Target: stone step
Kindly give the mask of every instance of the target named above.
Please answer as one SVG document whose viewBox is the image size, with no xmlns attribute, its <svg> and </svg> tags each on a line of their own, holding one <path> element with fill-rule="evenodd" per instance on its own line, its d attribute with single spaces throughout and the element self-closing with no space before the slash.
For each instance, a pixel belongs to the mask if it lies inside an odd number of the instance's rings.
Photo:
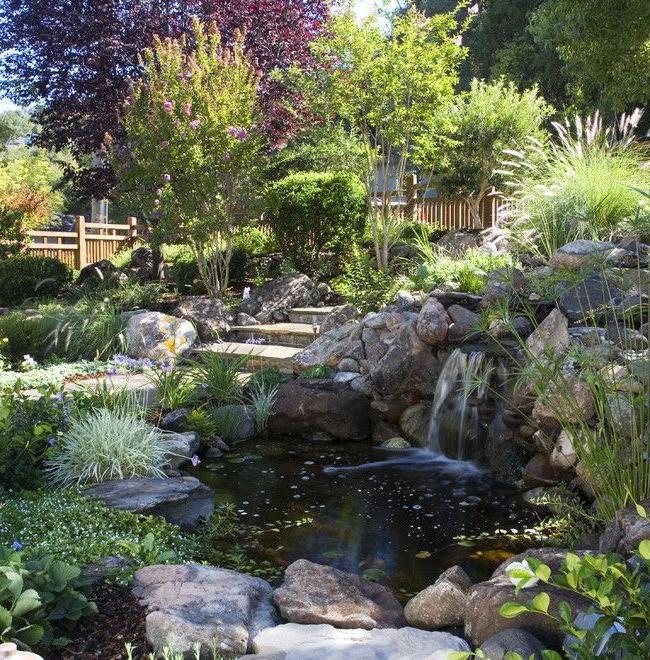
<svg viewBox="0 0 650 660">
<path fill-rule="evenodd" d="M 307 323 L 276 323 L 272 324 L 263 324 L 251 326 L 231 326 L 229 334 L 229 339 L 237 342 L 246 342 L 246 340 L 262 338 L 268 341 L 267 343 L 281 346 L 304 347 L 312 343 L 318 335 L 318 326 Z"/>
<path fill-rule="evenodd" d="M 332 312 L 336 307 L 328 306 L 330 307 L 316 307 L 294 308 L 289 311 L 289 319 L 291 323 L 302 324 L 320 324 L 324 318 Z"/>
<path fill-rule="evenodd" d="M 292 358 L 302 350 L 300 347 L 281 346 L 273 344 L 257 345 L 235 342 L 205 344 L 196 350 L 196 352 L 209 351 L 217 353 L 228 359 L 233 359 L 248 354 L 250 358 L 244 369 L 249 372 L 268 366 L 276 366 L 282 371 L 290 373 L 294 370 L 291 363 Z"/>
</svg>

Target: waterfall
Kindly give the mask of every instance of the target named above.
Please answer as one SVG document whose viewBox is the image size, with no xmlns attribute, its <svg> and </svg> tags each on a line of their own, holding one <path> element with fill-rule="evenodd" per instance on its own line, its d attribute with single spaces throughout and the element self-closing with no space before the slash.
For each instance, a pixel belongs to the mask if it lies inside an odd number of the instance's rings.
<svg viewBox="0 0 650 660">
<path fill-rule="evenodd" d="M 459 349 L 455 349 L 448 358 L 437 381 L 431 408 L 427 438 L 427 450 L 435 454 L 456 454 L 451 457 L 463 460 L 467 458 L 467 438 L 469 434 L 478 430 L 479 422 L 479 413 L 477 407 L 469 399 L 474 395 L 479 401 L 484 398 L 489 382 L 489 377 L 493 367 L 491 361 L 481 352 L 464 353 Z M 455 452 L 449 447 L 443 447 L 441 440 L 441 422 L 444 408 L 450 408 L 456 420 Z"/>
</svg>

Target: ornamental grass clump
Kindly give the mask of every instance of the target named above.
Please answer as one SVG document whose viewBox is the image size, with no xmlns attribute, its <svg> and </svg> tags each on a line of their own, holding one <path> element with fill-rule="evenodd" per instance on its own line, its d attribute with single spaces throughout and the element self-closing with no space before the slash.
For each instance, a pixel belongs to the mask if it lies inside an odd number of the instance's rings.
<svg viewBox="0 0 650 660">
<path fill-rule="evenodd" d="M 124 415 L 105 409 L 99 409 L 82 418 L 73 418 L 68 429 L 58 444 L 59 450 L 46 464 L 46 472 L 54 484 L 65 487 L 81 486 L 116 479 L 126 479 L 140 477 L 165 477 L 163 470 L 170 456 L 168 434 L 148 424 L 141 418 L 131 415 Z"/>
<path fill-rule="evenodd" d="M 650 189 L 650 170 L 644 165 L 650 157 L 649 146 L 635 135 L 644 112 L 638 109 L 628 115 L 622 115 L 616 126 L 606 126 L 599 114 L 583 119 L 577 116 L 573 123 L 554 123 L 556 138 L 547 145 L 532 137 L 521 150 L 508 150 L 497 174 L 507 179 L 503 185 L 511 191 L 507 200 L 506 215 L 514 236 L 523 247 L 546 259 L 562 245 L 577 239 L 603 239 L 618 231 L 622 223 L 634 217 L 643 197 L 642 191 Z"/>
</svg>

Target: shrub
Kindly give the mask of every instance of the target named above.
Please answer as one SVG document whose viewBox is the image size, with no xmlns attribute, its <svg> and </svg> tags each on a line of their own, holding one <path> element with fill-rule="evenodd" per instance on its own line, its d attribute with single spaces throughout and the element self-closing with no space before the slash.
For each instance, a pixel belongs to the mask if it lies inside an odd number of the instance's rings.
<svg viewBox="0 0 650 660">
<path fill-rule="evenodd" d="M 507 184 L 513 190 L 508 199 L 511 208 L 509 214 L 514 235 L 527 249 L 531 249 L 544 258 L 548 258 L 561 245 L 580 238 L 595 239 L 603 238 L 618 230 L 622 222 L 635 216 L 643 195 L 640 191 L 650 189 L 650 170 L 644 165 L 650 154 L 647 144 L 636 141 L 635 132 L 643 113 L 638 110 L 628 116 L 623 115 L 617 127 L 606 127 L 598 114 L 585 120 L 576 116 L 575 125 L 554 123 L 557 138 L 547 147 L 533 139 L 520 151 L 507 151 L 508 159 L 500 172 L 510 177 Z"/>
<path fill-rule="evenodd" d="M 254 256 L 269 254 L 278 250 L 278 244 L 273 234 L 258 227 L 250 226 L 242 226 L 237 229 L 234 239 L 234 245 L 235 249 L 239 248 Z"/>
<path fill-rule="evenodd" d="M 22 492 L 12 497 L 3 497 L 3 507 L 0 522 L 0 544 L 7 546 L 18 540 L 23 547 L 23 556 L 29 559 L 45 555 L 52 555 L 63 561 L 81 566 L 100 562 L 106 557 L 115 555 L 116 548 L 120 547 L 120 555 L 126 559 L 138 561 L 138 554 L 123 546 L 124 542 L 138 542 L 151 532 L 156 539 L 160 550 L 174 552 L 180 561 L 192 559 L 193 543 L 177 527 L 168 523 L 162 517 L 146 516 L 109 508 L 100 500 L 86 497 L 74 490 L 41 490 L 32 492 Z"/>
<path fill-rule="evenodd" d="M 392 302 L 397 291 L 400 287 L 400 283 L 394 274 L 388 271 L 376 269 L 370 257 L 355 248 L 350 259 L 344 266 L 345 274 L 334 279 L 331 284 L 334 291 L 342 296 L 363 314 L 381 309 Z"/>
<path fill-rule="evenodd" d="M 275 386 L 275 385 L 279 386 L 291 380 L 291 375 L 281 371 L 278 367 L 273 365 L 274 366 L 269 366 L 263 367 L 253 373 L 247 383 L 248 390 L 257 385 Z"/>
<path fill-rule="evenodd" d="M 207 448 L 211 445 L 213 440 L 218 434 L 218 425 L 208 409 L 202 407 L 192 409 L 188 414 L 184 427 L 184 431 L 192 431 L 197 434 L 202 447 Z"/>
<path fill-rule="evenodd" d="M 21 312 L 17 311 L 4 315 L 0 315 L 0 336 L 8 341 L 3 351 L 8 357 L 13 362 L 19 361 L 26 354 L 31 354 L 35 345 L 35 336 L 37 327 L 33 320 Z"/>
<path fill-rule="evenodd" d="M 159 369 L 153 369 L 148 376 L 149 382 L 155 387 L 156 397 L 160 405 L 163 410 L 175 410 L 189 405 L 195 399 L 196 391 L 196 385 L 191 376 L 190 372 L 181 368 L 168 367 L 163 367 Z"/>
<path fill-rule="evenodd" d="M 1 642 L 11 642 L 29 647 L 39 644 L 45 646 L 63 646 L 67 640 L 62 637 L 55 638 L 52 625 L 70 627 L 82 617 L 95 614 L 98 610 L 79 590 L 82 584 L 79 567 L 69 565 L 51 556 L 24 562 L 20 553 L 15 551 L 0 550 L 0 602 L 2 618 Z"/>
<path fill-rule="evenodd" d="M 586 630 L 575 624 L 575 614 L 566 602 L 560 602 L 558 609 L 559 617 L 549 613 L 550 597 L 546 592 L 539 593 L 525 605 L 509 601 L 501 607 L 500 614 L 506 618 L 514 618 L 525 613 L 533 613 L 552 618 L 559 623 L 561 630 L 569 636 L 567 650 L 570 657 L 580 658 L 609 657 L 647 658 L 650 629 L 650 584 L 648 578 L 650 567 L 650 539 L 640 542 L 634 563 L 627 562 L 618 555 L 587 555 L 580 557 L 572 553 L 568 553 L 558 574 L 553 576 L 550 568 L 534 558 L 527 558 L 529 571 L 513 571 L 508 573 L 517 584 L 517 590 L 523 588 L 533 578 L 567 592 L 577 595 L 591 603 L 590 611 L 597 616 L 597 622 Z"/>
<path fill-rule="evenodd" d="M 367 212 L 367 198 L 363 184 L 356 175 L 343 172 L 332 173 L 303 172 L 290 175 L 270 186 L 267 197 L 269 209 L 268 219 L 277 241 L 288 258 L 294 261 L 301 271 L 307 269 L 313 271 L 323 250 L 346 252 L 363 237 Z"/>
<path fill-rule="evenodd" d="M 64 285 L 70 282 L 72 278 L 72 271 L 68 266 L 54 258 L 20 255 L 0 261 L 0 305 L 7 306 L 15 306 L 21 304 L 30 298 L 56 295 Z"/>
<path fill-rule="evenodd" d="M 73 418 L 68 429 L 57 444 L 57 452 L 47 461 L 46 472 L 55 484 L 65 486 L 99 483 L 108 480 L 141 477 L 161 477 L 169 456 L 167 434 L 152 426 L 135 416 L 123 416 L 105 409 L 99 409 L 82 418 Z"/>
</svg>

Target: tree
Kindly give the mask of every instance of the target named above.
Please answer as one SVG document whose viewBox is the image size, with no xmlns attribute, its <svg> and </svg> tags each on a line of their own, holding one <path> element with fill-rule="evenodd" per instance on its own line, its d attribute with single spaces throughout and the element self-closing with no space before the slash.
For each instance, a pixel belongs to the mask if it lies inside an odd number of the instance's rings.
<svg viewBox="0 0 650 660">
<path fill-rule="evenodd" d="M 43 127 L 37 141 L 42 146 L 59 151 L 69 148 L 78 161 L 87 163 L 78 173 L 79 182 L 89 189 L 104 193 L 110 183 L 110 170 L 93 168 L 88 157 L 95 154 L 107 132 L 119 141 L 120 113 L 129 88 L 128 77 L 138 77 L 139 71 L 138 54 L 152 44 L 154 35 L 176 38 L 189 30 L 191 16 L 218 21 L 226 43 L 232 44 L 237 30 L 246 29 L 246 45 L 263 74 L 263 103 L 270 108 L 265 125 L 276 141 L 293 127 L 294 116 L 286 111 L 287 90 L 271 76 L 276 69 L 285 69 L 295 62 L 308 69 L 310 62 L 309 41 L 320 33 L 328 13 L 326 0 L 190 0 L 180 3 L 175 0 L 0 0 L 0 49 L 2 53 L 0 70 L 7 95 L 19 105 L 42 104 L 34 119 Z"/>
<path fill-rule="evenodd" d="M 298 78 L 312 111 L 330 123 L 340 122 L 361 137 L 365 153 L 364 181 L 368 200 L 368 209 L 378 269 L 387 269 L 390 247 L 397 239 L 404 216 L 403 207 L 395 203 L 395 190 L 403 190 L 407 166 L 415 140 L 436 121 L 444 122 L 442 110 L 448 106 L 458 79 L 457 69 L 464 52 L 454 39 L 459 27 L 453 15 L 443 14 L 428 18 L 413 8 L 404 14 L 395 16 L 388 35 L 380 27 L 375 15 L 359 26 L 350 11 L 333 18 L 328 35 L 313 42 L 313 50 L 318 66 Z"/>
<path fill-rule="evenodd" d="M 550 106 L 539 96 L 536 88 L 519 93 L 513 83 L 507 83 L 501 80 L 490 83 L 473 80 L 470 91 L 457 96 L 448 114 L 452 126 L 446 136 L 451 147 L 447 150 L 444 159 L 440 159 L 436 144 L 430 145 L 431 135 L 423 136 L 418 145 L 417 160 L 425 168 L 433 170 L 435 185 L 441 192 L 464 197 L 469 207 L 474 226 L 481 227 L 480 206 L 485 196 L 493 186 L 500 184 L 499 175 L 494 171 L 503 160 L 503 150 L 514 147 L 528 138 L 541 138 L 543 134 L 542 124 L 551 112 Z"/>
<path fill-rule="evenodd" d="M 34 127 L 27 112 L 20 110 L 10 110 L 0 113 L 0 151 L 6 149 L 10 143 L 25 139 L 34 131 Z"/>
<path fill-rule="evenodd" d="M 205 29 L 195 20 L 191 37 L 155 39 L 153 47 L 145 50 L 142 62 L 143 73 L 127 99 L 122 128 L 126 138 L 125 145 L 108 141 L 109 153 L 118 178 L 120 192 L 138 208 L 152 226 L 154 246 L 169 242 L 188 243 L 196 257 L 201 277 L 210 295 L 217 295 L 227 288 L 235 227 L 250 219 L 251 206 L 259 188 L 255 177 L 262 167 L 264 141 L 258 89 L 259 78 L 253 62 L 245 53 L 242 36 L 235 38 L 232 47 L 224 46 L 215 25 Z"/>
<path fill-rule="evenodd" d="M 5 157 L 0 163 L 0 239 L 8 244 L 10 251 L 17 251 L 26 243 L 27 231 L 37 229 L 49 223 L 53 215 L 61 209 L 64 197 L 59 188 L 62 173 L 61 168 L 52 162 L 45 151 L 22 148 Z"/>
<path fill-rule="evenodd" d="M 590 110 L 599 109 L 613 114 L 635 105 L 643 106 L 650 101 L 650 3 L 646 0 L 620 0 L 616 2 L 609 0 L 546 0 L 531 17 L 530 30 L 537 44 L 555 50 L 559 56 L 578 106 Z"/>
</svg>

